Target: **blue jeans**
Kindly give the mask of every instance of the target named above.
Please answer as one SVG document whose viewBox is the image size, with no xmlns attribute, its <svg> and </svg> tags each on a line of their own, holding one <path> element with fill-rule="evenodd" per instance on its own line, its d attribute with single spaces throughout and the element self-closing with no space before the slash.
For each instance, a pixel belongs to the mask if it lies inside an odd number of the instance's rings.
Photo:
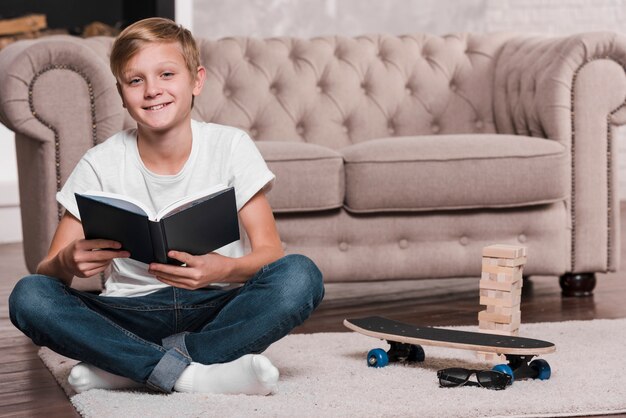
<svg viewBox="0 0 626 418">
<path fill-rule="evenodd" d="M 168 393 L 173 390 L 174 384 L 183 371 L 192 361 L 204 364 L 229 362 L 249 353 L 259 353 L 307 319 L 323 298 L 324 291 L 321 272 L 310 259 L 300 255 L 288 255 L 264 267 L 241 287 L 227 290 L 214 288 L 193 290 L 167 287 L 145 296 L 135 297 L 113 297 L 99 296 L 73 289 L 54 278 L 40 275 L 27 276 L 17 283 L 9 298 L 10 318 L 14 325 L 40 346 L 45 346 L 62 355 L 88 363 L 106 371 L 144 383 L 152 389 Z"/>
</svg>

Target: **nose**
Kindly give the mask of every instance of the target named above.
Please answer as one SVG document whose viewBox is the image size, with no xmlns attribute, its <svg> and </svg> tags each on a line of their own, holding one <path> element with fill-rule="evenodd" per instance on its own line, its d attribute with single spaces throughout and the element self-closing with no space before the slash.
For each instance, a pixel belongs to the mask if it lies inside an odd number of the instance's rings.
<svg viewBox="0 0 626 418">
<path fill-rule="evenodd" d="M 144 96 L 147 98 L 152 98 L 157 97 L 162 93 L 162 89 L 159 85 L 158 81 L 154 80 L 146 80 L 144 86 L 145 84 Z"/>
</svg>

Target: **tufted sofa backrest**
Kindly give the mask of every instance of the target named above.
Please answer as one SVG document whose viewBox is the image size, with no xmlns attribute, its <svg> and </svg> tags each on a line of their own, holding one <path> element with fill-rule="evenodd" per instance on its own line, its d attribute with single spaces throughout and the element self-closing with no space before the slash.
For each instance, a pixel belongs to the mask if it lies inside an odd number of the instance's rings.
<svg viewBox="0 0 626 418">
<path fill-rule="evenodd" d="M 494 133 L 493 90 L 495 60 L 507 35 L 458 34 L 443 37 L 421 34 L 404 36 L 374 35 L 355 37 L 322 37 L 310 39 L 286 38 L 226 38 L 218 40 L 198 39 L 202 64 L 207 68 L 207 79 L 202 95 L 196 99 L 193 118 L 235 126 L 247 130 L 255 140 L 290 141 L 308 142 L 336 149 L 373 138 L 410 135 L 472 133 L 477 132 Z"/>
</svg>

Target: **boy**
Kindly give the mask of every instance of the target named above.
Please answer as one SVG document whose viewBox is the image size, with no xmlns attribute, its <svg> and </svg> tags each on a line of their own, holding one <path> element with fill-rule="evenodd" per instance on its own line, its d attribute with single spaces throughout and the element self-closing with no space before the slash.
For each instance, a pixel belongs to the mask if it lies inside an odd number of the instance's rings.
<svg viewBox="0 0 626 418">
<path fill-rule="evenodd" d="M 168 393 L 173 391 L 219 393 L 268 394 L 275 390 L 279 372 L 261 352 L 307 318 L 324 297 L 321 273 L 308 258 L 298 255 L 284 255 L 271 210 L 265 195 L 274 178 L 250 138 L 238 129 L 193 121 L 190 116 L 194 98 L 202 91 L 206 70 L 200 65 L 198 49 L 189 31 L 164 18 L 149 18 L 127 27 L 116 40 L 111 51 L 111 66 L 124 106 L 137 124 L 137 128 L 119 133 L 85 153 L 56 199 L 67 209 L 57 228 L 48 254 L 38 267 L 37 274 L 23 278 L 14 289 L 9 299 L 11 321 L 37 344 L 83 362 L 73 368 L 68 381 L 78 393 L 93 388 L 125 388 L 143 385 Z M 85 240 L 74 194 L 94 189 L 134 196 L 157 211 L 169 202 L 222 182 L 235 188 L 239 218 L 251 242 L 251 252 L 245 255 L 240 240 L 213 253 L 197 256 L 173 250 L 168 255 L 185 265 L 144 264 L 131 259 L 118 243 L 103 239 Z M 69 288 L 74 277 L 89 277 L 111 268 L 103 293 L 97 296 Z M 224 283 L 241 283 L 240 287 L 220 287 Z"/>
</svg>

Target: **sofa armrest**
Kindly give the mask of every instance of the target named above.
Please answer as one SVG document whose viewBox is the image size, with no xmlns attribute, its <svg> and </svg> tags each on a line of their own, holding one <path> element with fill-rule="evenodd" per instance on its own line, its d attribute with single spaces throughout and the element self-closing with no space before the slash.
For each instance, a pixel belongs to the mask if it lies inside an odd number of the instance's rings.
<svg viewBox="0 0 626 418">
<path fill-rule="evenodd" d="M 123 128 L 125 114 L 108 63 L 108 53 L 112 38 L 83 39 L 67 36 L 54 36 L 35 40 L 20 41 L 10 45 L 0 51 L 0 121 L 16 133 L 16 141 L 24 247 L 28 269 L 32 272 L 47 250 L 62 210 L 56 203 L 55 195 L 86 150 Z"/>
<path fill-rule="evenodd" d="M 110 136 L 122 127 L 125 114 L 115 86 L 115 80 L 109 68 L 108 59 L 111 38 L 84 39 L 68 36 L 52 36 L 52 37 L 20 41 L 9 45 L 0 52 L 0 121 L 12 130 L 40 141 L 54 141 L 54 129 L 63 129 L 70 119 L 74 120 L 75 125 L 83 131 L 76 135 L 91 137 L 93 132 L 100 139 Z M 98 126 L 92 128 L 94 120 Z"/>
<path fill-rule="evenodd" d="M 514 37 L 506 42 L 496 62 L 494 94 L 494 109 L 497 128 L 500 133 L 528 135 L 556 140 L 565 145 L 571 156 L 569 171 L 570 195 L 566 202 L 571 230 L 570 267 L 572 273 L 615 271 L 619 266 L 620 256 L 619 241 L 619 199 L 617 195 L 617 169 L 615 137 L 612 133 L 615 123 L 612 115 L 624 105 L 626 98 L 626 38 L 617 34 L 600 32 L 575 35 L 563 38 L 529 37 Z"/>
</svg>

